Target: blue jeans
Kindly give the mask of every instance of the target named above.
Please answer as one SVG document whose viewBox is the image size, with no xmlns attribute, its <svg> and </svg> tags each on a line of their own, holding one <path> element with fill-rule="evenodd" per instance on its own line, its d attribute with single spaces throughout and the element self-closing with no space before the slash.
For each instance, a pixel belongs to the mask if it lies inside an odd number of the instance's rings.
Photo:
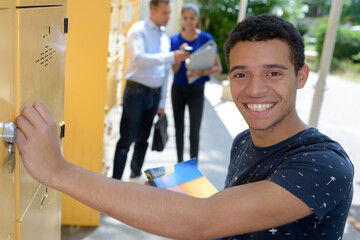
<svg viewBox="0 0 360 240">
<path fill-rule="evenodd" d="M 123 101 L 123 111 L 120 123 L 120 138 L 117 143 L 114 160 L 113 178 L 121 180 L 125 166 L 130 145 L 135 141 L 135 144 L 133 156 L 131 164 L 131 169 L 136 175 L 140 175 L 146 152 L 148 145 L 147 139 L 148 140 L 153 122 L 153 120 L 157 110 L 161 96 L 161 88 L 155 89 L 157 90 L 147 88 L 143 86 L 126 85 Z"/>
</svg>

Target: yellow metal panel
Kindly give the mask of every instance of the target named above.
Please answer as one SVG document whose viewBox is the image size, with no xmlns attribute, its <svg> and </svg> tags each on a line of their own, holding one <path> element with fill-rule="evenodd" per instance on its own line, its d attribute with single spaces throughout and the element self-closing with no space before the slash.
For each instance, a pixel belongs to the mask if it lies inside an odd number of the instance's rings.
<svg viewBox="0 0 360 240">
<path fill-rule="evenodd" d="M 60 226 L 61 209 L 59 208 L 61 199 L 60 193 L 56 191 L 41 185 L 38 185 L 35 193 L 26 209 L 25 214 L 20 218 L 21 224 L 21 240 L 61 240 L 61 224 Z"/>
<path fill-rule="evenodd" d="M 64 5 L 66 2 L 66 0 L 16 0 L 16 6 L 20 7 L 25 6 L 33 6 L 50 5 Z"/>
<path fill-rule="evenodd" d="M 128 23 L 125 24 L 124 33 L 125 37 L 132 24 L 138 21 L 139 15 L 139 0 L 122 0 L 123 4 L 133 4 L 133 10 L 132 21 Z M 125 87 L 126 81 L 125 77 L 122 78 L 121 91 L 121 99 L 120 101 L 122 105 L 123 100 L 122 100 Z M 122 76 L 124 76 L 124 74 L 127 68 L 128 62 L 127 64 L 128 59 L 127 61 L 126 51 L 124 51 L 124 55 L 123 72 Z M 126 44 L 124 47 L 126 48 Z"/>
<path fill-rule="evenodd" d="M 118 12 L 119 7 L 118 0 L 112 0 L 111 4 L 110 19 L 110 27 L 108 56 L 111 57 L 115 56 L 117 53 L 117 47 L 118 37 L 118 32 L 119 24 L 121 24 L 119 21 L 119 10 Z"/>
<path fill-rule="evenodd" d="M 119 24 L 117 25 L 119 26 L 117 30 L 118 34 L 123 35 L 125 30 L 124 28 L 125 26 L 125 22 L 124 20 L 126 12 L 126 8 L 125 4 L 126 4 L 125 0 L 118 0 L 118 12 L 117 16 L 118 18 L 117 20 Z"/>
<path fill-rule="evenodd" d="M 107 111 L 116 105 L 117 97 L 117 89 L 118 81 L 117 77 L 119 66 L 119 57 L 118 55 L 113 57 L 108 58 L 108 67 L 107 82 L 106 101 L 106 105 L 105 107 L 106 111 Z"/>
<path fill-rule="evenodd" d="M 127 0 L 112 0 L 111 5 L 110 27 L 109 44 L 108 72 L 107 84 L 106 101 L 106 105 L 105 110 L 107 111 L 116 105 L 117 101 L 118 85 L 119 81 L 122 77 L 122 75 L 124 52 L 125 43 L 124 42 L 125 21 L 126 13 L 126 8 Z"/>
<path fill-rule="evenodd" d="M 42 100 L 47 104 L 56 121 L 59 123 L 63 121 L 64 96 L 64 81 L 65 77 L 64 73 L 65 61 L 65 35 L 62 31 L 62 24 L 65 13 L 65 7 L 38 8 L 26 8 L 17 10 L 19 21 L 19 86 L 20 94 L 19 98 L 20 110 L 26 105 L 31 104 L 37 100 Z M 20 215 L 22 214 L 30 199 L 33 195 L 38 183 L 30 176 L 21 164 L 20 173 Z"/>
<path fill-rule="evenodd" d="M 1 0 L 0 3 L 0 9 L 3 10 L 8 10 L 12 5 L 12 1 L 10 0 Z"/>
<path fill-rule="evenodd" d="M 60 8 L 51 7 L 51 14 L 41 14 L 47 10 L 25 8 L 15 11 L 15 0 L 1 0 L 0 5 L 0 31 L 1 35 L 0 42 L 0 121 L 14 121 L 20 110 L 26 104 L 30 104 L 36 99 L 42 99 L 50 106 L 51 110 L 59 121 L 63 119 L 63 106 L 65 35 L 59 32 L 62 21 L 57 23 L 58 27 L 52 27 L 53 22 L 48 21 L 58 13 Z M 0 180 L 1 184 L 0 193 L 0 239 L 56 239 L 60 239 L 60 193 L 53 190 L 48 190 L 47 199 L 49 204 L 45 204 L 40 208 L 34 208 L 32 204 L 38 184 L 28 175 L 19 161 L 18 153 L 17 151 L 15 173 L 9 173 L 5 157 L 8 148 L 0 140 Z M 57 51 L 56 55 L 52 60 L 48 59 L 47 69 L 41 69 L 35 59 L 40 50 L 52 44 L 57 45 L 53 48 Z M 33 228 L 34 223 L 42 227 L 46 226 L 46 230 Z M 30 10 L 39 11 L 35 14 L 27 14 Z M 53 41 L 52 38 L 59 38 L 60 34 L 61 41 Z M 61 12 L 63 18 L 65 9 L 63 6 Z M 22 229 L 23 234 L 22 238 L 20 233 Z M 59 107 L 58 102 L 63 102 Z M 57 79 L 59 75 L 62 80 Z M 46 80 L 52 83 L 50 85 Z"/>
<path fill-rule="evenodd" d="M 14 121 L 14 93 L 13 70 L 13 41 L 12 22 L 13 22 L 11 9 L 8 8 L 10 4 L 5 4 L 4 1 L 0 3 L 0 31 L 1 35 L 0 40 L 0 107 L 0 121 L 5 122 Z M 9 235 L 12 235 L 14 224 L 14 191 L 14 173 L 9 173 L 8 169 L 7 158 L 8 157 L 7 148 L 1 137 L 0 140 L 0 203 L 0 239 L 8 239 Z M 0 126 L 0 134 L 3 134 L 3 130 Z"/>
<path fill-rule="evenodd" d="M 70 20 L 69 33 L 67 37 L 66 71 L 65 92 L 65 110 L 66 136 L 64 140 L 64 154 L 66 159 L 87 169 L 100 173 L 102 169 L 103 147 L 104 115 L 107 72 L 107 64 L 108 42 L 110 19 L 110 0 L 97 1 L 79 0 L 68 2 L 68 15 Z M 93 210 L 63 194 L 62 203 L 62 223 L 72 225 L 99 225 L 100 213 Z"/>
<path fill-rule="evenodd" d="M 42 100 L 47 104 L 56 121 L 60 124 L 63 120 L 64 99 L 65 59 L 65 35 L 63 32 L 63 22 L 66 8 L 62 6 L 54 7 L 28 8 L 17 8 L 16 13 L 18 28 L 17 36 L 16 63 L 17 105 L 18 111 L 28 104 L 32 104 L 36 100 Z M 15 239 L 60 239 L 60 220 L 61 214 L 60 193 L 49 189 L 49 205 L 41 211 L 40 207 L 33 207 L 32 203 L 39 193 L 39 183 L 34 180 L 26 171 L 21 162 L 17 161 L 15 185 L 16 228 Z M 42 227 L 52 223 L 47 229 L 37 229 L 33 227 L 34 222 Z"/>
</svg>

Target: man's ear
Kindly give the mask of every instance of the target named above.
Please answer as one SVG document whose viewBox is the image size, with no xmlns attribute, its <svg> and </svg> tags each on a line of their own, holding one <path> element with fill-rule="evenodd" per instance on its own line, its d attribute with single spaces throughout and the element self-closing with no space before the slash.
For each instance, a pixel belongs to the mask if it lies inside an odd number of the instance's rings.
<svg viewBox="0 0 360 240">
<path fill-rule="evenodd" d="M 307 64 L 303 64 L 305 65 L 299 70 L 297 75 L 298 87 L 296 88 L 301 89 L 305 86 L 305 85 L 307 81 L 310 71 L 310 67 Z"/>
</svg>

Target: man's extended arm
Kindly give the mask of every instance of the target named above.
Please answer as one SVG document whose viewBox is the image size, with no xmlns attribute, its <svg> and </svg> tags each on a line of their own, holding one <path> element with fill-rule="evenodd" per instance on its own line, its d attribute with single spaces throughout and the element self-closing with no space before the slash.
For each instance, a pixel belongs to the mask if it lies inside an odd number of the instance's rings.
<svg viewBox="0 0 360 240">
<path fill-rule="evenodd" d="M 231 188 L 222 191 L 207 199 L 200 199 L 163 189 L 118 181 L 86 170 L 65 161 L 60 151 L 57 130 L 57 126 L 44 103 L 38 101 L 32 106 L 26 106 L 17 120 L 18 132 L 18 145 L 24 165 L 31 175 L 41 183 L 61 191 L 71 196 L 87 205 L 138 229 L 173 239 L 210 239 L 266 229 L 288 223 L 306 216 L 312 213 L 307 205 L 283 188 L 269 181 L 264 181 Z"/>
<path fill-rule="evenodd" d="M 182 50 L 178 50 L 171 52 L 148 53 L 145 49 L 146 44 L 145 41 L 144 36 L 141 32 L 137 31 L 129 32 L 127 39 L 128 51 L 129 58 L 132 59 L 139 68 L 153 67 L 158 65 L 167 64 L 171 64 L 176 62 L 180 62 L 186 59 L 190 54 Z M 148 40 L 151 41 L 151 39 Z"/>
</svg>

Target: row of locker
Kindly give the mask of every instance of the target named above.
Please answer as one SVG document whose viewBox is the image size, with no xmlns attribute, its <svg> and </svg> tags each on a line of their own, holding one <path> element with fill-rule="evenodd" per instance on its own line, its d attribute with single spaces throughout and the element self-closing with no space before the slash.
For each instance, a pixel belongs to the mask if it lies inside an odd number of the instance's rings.
<svg viewBox="0 0 360 240">
<path fill-rule="evenodd" d="M 126 63 L 125 40 L 126 34 L 132 23 L 138 19 L 139 15 L 140 0 L 112 0 L 111 4 L 110 21 L 109 46 L 108 53 L 108 66 L 107 89 L 105 110 L 106 112 L 117 104 L 121 104 L 121 97 L 126 81 L 123 77 L 123 72 L 126 68 L 127 64 Z M 117 89 L 119 85 L 122 89 Z"/>
<path fill-rule="evenodd" d="M 15 118 L 26 104 L 30 104 L 37 99 L 41 99 L 49 106 L 56 121 L 61 125 L 64 119 L 62 106 L 64 105 L 65 53 L 65 41 L 64 22 L 66 14 L 65 1 L 40 1 L 20 0 L 15 2 L 2 0 L 0 4 L 0 30 L 1 34 L 0 47 L 0 80 L 1 84 L 0 105 L 0 118 L 2 128 L 5 128 L 7 122 L 14 122 Z M 0 207 L 1 217 L 0 239 L 20 239 L 22 235 L 24 239 L 44 239 L 48 236 L 54 235 L 54 239 L 60 239 L 60 227 L 59 223 L 61 215 L 60 206 L 61 196 L 58 192 L 41 185 L 32 178 L 26 171 L 19 160 L 18 154 L 13 155 L 9 150 L 11 144 L 1 141 L 0 152 L 1 156 L 0 189 Z"/>
<path fill-rule="evenodd" d="M 113 0 L 105 0 L 100 3 L 94 3 L 83 0 L 68 2 L 64 0 L 0 0 L 0 138 L 2 138 L 5 124 L 14 121 L 22 108 L 38 99 L 44 100 L 59 125 L 59 133 L 67 122 L 66 137 L 59 140 L 64 148 L 64 155 L 70 161 L 93 171 L 100 173 L 102 169 L 103 141 L 105 106 L 112 107 L 117 101 L 107 99 L 110 94 L 116 100 L 116 86 L 119 76 L 119 65 L 123 60 L 124 37 L 128 22 L 124 21 L 125 15 L 123 6 L 128 6 L 133 11 L 137 1 Z M 21 162 L 17 150 L 14 155 L 15 170 L 9 169 L 10 164 L 9 145 L 0 139 L 0 239 L 60 239 L 61 223 L 75 225 L 99 225 L 100 213 L 88 208 L 72 199 L 36 182 L 26 171 Z M 68 35 L 67 16 L 71 19 L 69 28 L 71 32 Z M 111 43 L 111 33 L 116 38 L 114 47 Z M 131 17 L 131 21 L 136 20 L 136 15 Z"/>
</svg>

